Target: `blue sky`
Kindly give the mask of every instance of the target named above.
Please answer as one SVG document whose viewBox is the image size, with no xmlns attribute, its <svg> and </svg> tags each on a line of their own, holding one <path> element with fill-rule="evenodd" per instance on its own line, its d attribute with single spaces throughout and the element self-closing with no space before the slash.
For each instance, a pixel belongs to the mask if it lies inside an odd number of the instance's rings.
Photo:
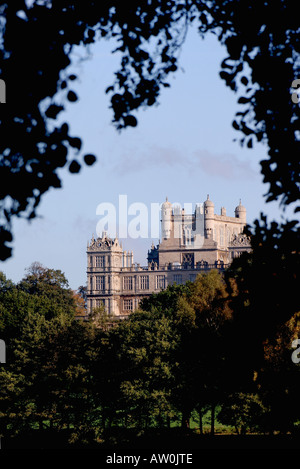
<svg viewBox="0 0 300 469">
<path fill-rule="evenodd" d="M 278 221 L 283 214 L 277 203 L 266 204 L 264 195 L 268 188 L 262 181 L 259 161 L 267 156 L 267 147 L 259 145 L 250 150 L 242 147 L 234 139 L 240 136 L 231 126 L 235 112 L 239 109 L 236 96 L 219 77 L 221 60 L 226 57 L 226 52 L 213 36 L 203 40 L 192 30 L 181 52 L 180 63 L 182 69 L 170 78 L 171 88 L 163 89 L 159 105 L 138 112 L 139 127 L 126 129 L 120 135 L 111 123 L 112 113 L 105 90 L 113 81 L 113 73 L 117 70 L 119 58 L 111 53 L 112 43 L 101 41 L 91 49 L 91 57 L 72 66 L 79 78 L 73 85 L 80 98 L 77 103 L 70 103 L 61 118 L 69 123 L 72 135 L 81 137 L 84 143 L 83 152 L 94 153 L 97 157 L 97 163 L 91 167 L 84 166 L 78 175 L 72 175 L 65 169 L 59 171 L 63 181 L 62 189 L 54 189 L 45 194 L 38 209 L 39 218 L 31 221 L 15 220 L 14 231 L 13 257 L 2 263 L 1 270 L 16 283 L 20 280 L 31 263 L 37 261 L 50 268 L 59 269 L 65 273 L 71 287 L 75 289 L 86 282 L 86 244 L 96 230 L 99 217 L 95 214 L 98 203 L 109 202 L 115 204 L 117 211 L 119 195 L 127 194 L 129 205 L 135 202 L 144 203 L 150 209 L 150 204 L 164 201 L 167 195 L 170 202 L 189 203 L 204 202 L 208 193 L 215 204 L 215 209 L 218 214 L 224 205 L 231 217 L 240 198 L 247 209 L 247 220 L 250 224 L 262 211 Z M 123 241 L 123 249 L 134 250 L 134 261 L 146 264 L 147 250 L 153 241 L 149 239 L 128 239 Z M 79 48 L 73 58 L 83 56 Z"/>
</svg>

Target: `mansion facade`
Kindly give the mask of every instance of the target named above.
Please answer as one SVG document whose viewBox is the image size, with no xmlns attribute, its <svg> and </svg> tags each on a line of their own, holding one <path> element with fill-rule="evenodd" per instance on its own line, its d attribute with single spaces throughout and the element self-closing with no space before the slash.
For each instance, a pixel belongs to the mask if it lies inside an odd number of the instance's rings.
<svg viewBox="0 0 300 469">
<path fill-rule="evenodd" d="M 125 251 L 117 238 L 111 240 L 104 231 L 102 237 L 92 238 L 87 247 L 87 306 L 89 314 L 94 308 L 104 305 L 108 314 L 124 319 L 133 311 L 138 308 L 141 299 L 160 291 L 172 283 L 180 284 L 195 280 L 198 274 L 213 269 L 224 270 L 231 262 L 233 258 L 239 256 L 242 252 L 251 250 L 250 240 L 243 232 L 246 222 L 246 208 L 239 203 L 234 212 L 234 217 L 227 216 L 226 209 L 222 206 L 220 216 L 214 213 L 214 204 L 207 195 L 207 200 L 202 204 L 196 205 L 194 213 L 186 214 L 182 208 L 174 206 L 167 200 L 161 205 L 161 240 L 157 246 L 152 245 L 147 257 L 148 265 L 144 266 L 134 263 L 133 253 Z"/>
</svg>

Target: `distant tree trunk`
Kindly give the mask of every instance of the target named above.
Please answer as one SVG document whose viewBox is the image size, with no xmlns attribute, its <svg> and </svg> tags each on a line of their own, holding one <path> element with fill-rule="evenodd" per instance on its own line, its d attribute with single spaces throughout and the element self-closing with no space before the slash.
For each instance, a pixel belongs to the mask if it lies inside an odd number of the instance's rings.
<svg viewBox="0 0 300 469">
<path fill-rule="evenodd" d="M 144 422 L 144 428 L 147 429 L 148 427 L 148 416 L 146 416 Z"/>
<path fill-rule="evenodd" d="M 161 413 L 160 413 L 157 418 L 158 426 L 159 428 L 163 428 L 164 424 L 163 419 Z"/>
<path fill-rule="evenodd" d="M 102 426 L 104 430 L 106 426 L 106 417 L 104 413 L 102 415 Z"/>
<path fill-rule="evenodd" d="M 211 406 L 211 435 L 214 435 L 215 433 L 215 403 L 212 403 Z"/>
<path fill-rule="evenodd" d="M 200 407 L 198 411 L 199 417 L 199 426 L 200 434 L 203 435 L 203 419 L 202 410 Z"/>
<path fill-rule="evenodd" d="M 181 428 L 190 428 L 190 411 L 183 410 L 182 415 Z"/>
</svg>

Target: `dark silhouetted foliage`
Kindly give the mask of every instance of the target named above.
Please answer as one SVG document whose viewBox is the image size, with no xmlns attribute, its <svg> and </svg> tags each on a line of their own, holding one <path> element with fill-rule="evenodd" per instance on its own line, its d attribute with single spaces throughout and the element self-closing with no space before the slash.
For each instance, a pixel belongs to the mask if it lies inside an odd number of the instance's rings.
<svg viewBox="0 0 300 469">
<path fill-rule="evenodd" d="M 106 91 L 111 94 L 113 121 L 118 129 L 137 125 L 136 110 L 158 103 L 161 88 L 170 86 L 167 77 L 178 69 L 178 55 L 189 27 L 193 23 L 197 25 L 202 36 L 210 32 L 216 34 L 220 42 L 226 46 L 228 55 L 222 63 L 220 75 L 231 89 L 238 92 L 241 108 L 233 123 L 234 128 L 242 132 L 241 142 L 252 148 L 254 140 L 264 141 L 269 149 L 269 158 L 261 162 L 264 182 L 269 184 L 268 200 L 280 200 L 284 204 L 297 202 L 299 194 L 299 106 L 291 98 L 291 86 L 299 71 L 299 46 L 298 21 L 293 0 L 256 0 L 190 1 L 172 0 L 99 2 L 88 0 L 49 0 L 28 2 L 21 0 L 12 2 L 0 1 L 1 36 L 0 53 L 0 74 L 7 84 L 7 104 L 1 106 L 0 117 L 1 142 L 0 147 L 1 186 L 0 191 L 0 259 L 7 259 L 11 254 L 13 216 L 35 217 L 37 207 L 43 194 L 51 187 L 57 188 L 62 185 L 56 170 L 67 165 L 71 173 L 79 173 L 81 166 L 81 138 L 70 136 L 67 122 L 57 125 L 56 120 L 68 101 L 72 103 L 79 99 L 72 88 L 76 75 L 67 73 L 74 45 L 86 46 L 102 38 L 117 40 L 117 51 L 121 53 L 120 67 L 113 83 Z M 88 166 L 95 161 L 95 156 L 88 154 L 82 158 Z"/>
</svg>

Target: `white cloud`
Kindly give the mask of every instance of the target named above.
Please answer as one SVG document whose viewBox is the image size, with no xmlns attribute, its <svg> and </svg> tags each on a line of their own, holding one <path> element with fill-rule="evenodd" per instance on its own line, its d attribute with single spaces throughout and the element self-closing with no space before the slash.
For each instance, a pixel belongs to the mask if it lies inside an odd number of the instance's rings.
<svg viewBox="0 0 300 469">
<path fill-rule="evenodd" d="M 258 174 L 251 166 L 251 161 L 239 159 L 235 154 L 223 153 L 213 153 L 203 149 L 196 150 L 191 154 L 187 154 L 180 150 L 170 147 L 161 147 L 157 145 L 153 145 L 146 150 L 138 154 L 133 151 L 124 153 L 122 157 L 112 169 L 112 171 L 118 174 L 130 174 L 150 170 L 154 168 L 174 168 L 175 165 L 180 171 L 180 168 L 189 172 L 200 171 L 207 175 L 227 180 L 240 179 L 249 179 Z"/>
</svg>

